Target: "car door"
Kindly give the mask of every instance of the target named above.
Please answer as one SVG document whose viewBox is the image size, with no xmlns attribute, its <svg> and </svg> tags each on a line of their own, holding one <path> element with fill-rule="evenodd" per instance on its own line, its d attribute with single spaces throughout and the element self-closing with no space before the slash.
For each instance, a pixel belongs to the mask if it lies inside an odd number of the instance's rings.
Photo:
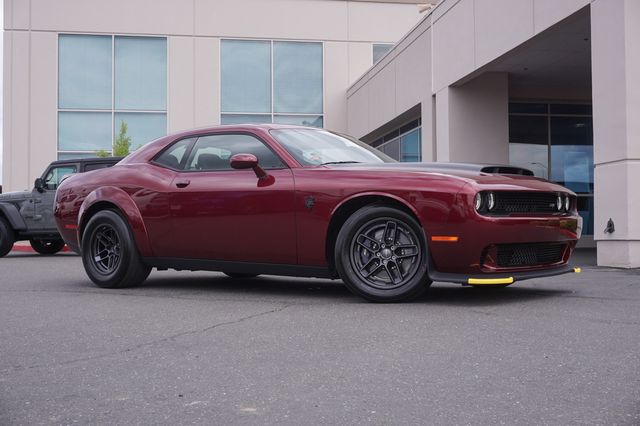
<svg viewBox="0 0 640 426">
<path fill-rule="evenodd" d="M 32 196 L 30 201 L 33 207 L 33 214 L 32 225 L 28 223 L 29 229 L 46 230 L 57 232 L 53 216 L 53 212 L 55 193 L 60 183 L 67 176 L 76 173 L 78 169 L 76 165 L 70 164 L 55 166 L 50 167 L 44 176 L 42 191 L 38 191 L 35 187 L 32 192 Z"/>
<path fill-rule="evenodd" d="M 197 139 L 172 184 L 170 200 L 170 213 L 174 237 L 173 241 L 176 257 L 230 261 L 287 264 L 295 264 L 297 260 L 294 203 L 294 182 L 292 172 L 278 156 L 261 140 L 254 135 L 242 133 L 226 133 L 202 136 Z M 268 174 L 267 179 L 258 179 L 252 169 L 237 170 L 230 167 L 230 157 L 238 153 L 253 154 Z"/>
</svg>

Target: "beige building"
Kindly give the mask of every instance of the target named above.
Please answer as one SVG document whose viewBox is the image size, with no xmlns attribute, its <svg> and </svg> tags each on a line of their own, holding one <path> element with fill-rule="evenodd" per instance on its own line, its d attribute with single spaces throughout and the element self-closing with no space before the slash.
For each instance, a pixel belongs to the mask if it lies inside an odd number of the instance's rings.
<svg viewBox="0 0 640 426">
<path fill-rule="evenodd" d="M 216 123 L 259 122 L 300 123 L 351 133 L 401 161 L 434 161 L 510 163 L 530 168 L 537 175 L 565 185 L 579 195 L 578 209 L 584 220 L 582 246 L 598 246 L 598 264 L 640 268 L 640 209 L 640 193 L 634 186 L 640 179 L 640 107 L 640 53 L 640 2 L 636 0 L 474 0 L 408 1 L 304 0 L 114 0 L 109 2 L 80 0 L 4 0 L 4 191 L 27 188 L 47 163 L 56 158 L 93 155 L 98 150 L 109 151 L 124 122 L 135 147 L 168 132 Z M 433 9 L 420 13 L 416 3 L 438 3 Z M 614 232 L 603 232 L 610 218 L 615 226 Z"/>
<path fill-rule="evenodd" d="M 244 121 L 268 121 L 312 124 L 342 131 L 347 130 L 346 89 L 373 64 L 373 60 L 403 36 L 421 17 L 415 1 L 271 0 L 122 0 L 100 1 L 74 0 L 4 0 L 4 107 L 3 188 L 5 192 L 26 189 L 51 160 L 92 155 L 99 150 L 109 151 L 123 121 L 127 124 L 134 148 L 164 134 L 197 126 Z"/>
<path fill-rule="evenodd" d="M 636 186 L 640 180 L 640 74 L 640 1 L 630 0 L 443 0 L 385 56 L 348 89 L 348 132 L 400 158 L 430 161 L 510 163 L 527 167 L 540 176 L 567 186 L 579 195 L 578 209 L 584 220 L 582 246 L 598 246 L 598 264 L 625 267 L 640 267 L 640 192 Z M 604 233 L 610 218 L 616 231 Z"/>
</svg>

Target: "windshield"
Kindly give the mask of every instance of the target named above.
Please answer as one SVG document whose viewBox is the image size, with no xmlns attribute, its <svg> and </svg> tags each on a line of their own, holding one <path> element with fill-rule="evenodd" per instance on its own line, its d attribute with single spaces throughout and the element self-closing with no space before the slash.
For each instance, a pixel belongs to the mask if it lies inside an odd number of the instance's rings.
<svg viewBox="0 0 640 426">
<path fill-rule="evenodd" d="M 365 163 L 376 163 L 397 162 L 394 159 L 358 140 L 324 130 L 290 128 L 288 129 L 273 129 L 270 133 L 302 166 L 314 166 L 326 164 Z"/>
</svg>

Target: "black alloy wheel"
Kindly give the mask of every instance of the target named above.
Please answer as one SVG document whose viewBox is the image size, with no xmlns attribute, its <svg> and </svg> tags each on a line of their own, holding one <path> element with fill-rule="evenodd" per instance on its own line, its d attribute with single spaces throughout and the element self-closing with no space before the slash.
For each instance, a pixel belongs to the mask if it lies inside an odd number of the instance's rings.
<svg viewBox="0 0 640 426">
<path fill-rule="evenodd" d="M 374 205 L 361 208 L 347 220 L 339 233 L 336 245 L 336 266 L 341 277 L 351 291 L 371 301 L 384 302 L 393 302 L 409 300 L 421 294 L 430 284 L 427 274 L 427 256 L 424 235 L 420 226 L 414 218 L 402 211 L 386 206 Z"/>
<path fill-rule="evenodd" d="M 4 257 L 6 255 L 12 250 L 15 240 L 14 231 L 4 218 L 0 217 L 0 257 Z"/>
<path fill-rule="evenodd" d="M 65 244 L 62 239 L 51 240 L 47 240 L 31 239 L 30 244 L 33 249 L 40 254 L 51 255 L 56 253 L 63 249 Z"/>
<path fill-rule="evenodd" d="M 134 239 L 127 223 L 118 213 L 112 210 L 105 210 L 97 213 L 90 219 L 82 236 L 81 254 L 85 270 L 90 278 L 97 286 L 105 288 L 120 288 L 133 286 L 142 283 L 150 273 L 151 267 L 144 265 L 137 250 Z"/>
</svg>

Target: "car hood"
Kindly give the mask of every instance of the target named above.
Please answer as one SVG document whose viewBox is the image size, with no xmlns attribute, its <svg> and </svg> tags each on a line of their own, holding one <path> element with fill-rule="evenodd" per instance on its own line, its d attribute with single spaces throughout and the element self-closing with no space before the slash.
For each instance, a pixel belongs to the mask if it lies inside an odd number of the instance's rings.
<svg viewBox="0 0 640 426">
<path fill-rule="evenodd" d="M 13 201 L 25 199 L 30 197 L 31 195 L 31 191 L 17 191 L 15 192 L 11 192 L 0 194 L 0 202 L 7 201 Z"/>
<path fill-rule="evenodd" d="M 475 190 L 491 190 L 544 191 L 573 192 L 562 186 L 551 182 L 547 180 L 522 173 L 531 173 L 528 169 L 503 165 L 456 163 L 399 163 L 372 163 L 340 164 L 323 166 L 336 170 L 351 170 L 361 172 L 369 170 L 375 173 L 388 172 L 445 176 L 464 181 Z"/>
</svg>

